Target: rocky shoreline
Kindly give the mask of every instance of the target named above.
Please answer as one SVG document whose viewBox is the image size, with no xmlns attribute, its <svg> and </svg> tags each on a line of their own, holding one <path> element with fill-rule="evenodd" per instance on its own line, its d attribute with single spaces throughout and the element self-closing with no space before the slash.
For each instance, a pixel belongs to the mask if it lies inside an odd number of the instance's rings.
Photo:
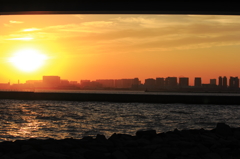
<svg viewBox="0 0 240 159">
<path fill-rule="evenodd" d="M 34 139 L 10 141 L 5 141 L 0 143 L 0 158 L 3 159 L 240 159 L 240 128 L 231 128 L 227 125 L 223 123 L 218 123 L 215 129 L 209 130 L 200 129 L 196 130 L 176 130 L 163 133 L 158 133 L 154 130 L 143 130 L 137 131 L 135 136 L 114 133 L 112 136 L 107 139 L 104 135 L 99 134 L 95 137 L 84 137 L 81 139 L 68 139 L 58 140 L 50 139 L 44 140 Z"/>
</svg>

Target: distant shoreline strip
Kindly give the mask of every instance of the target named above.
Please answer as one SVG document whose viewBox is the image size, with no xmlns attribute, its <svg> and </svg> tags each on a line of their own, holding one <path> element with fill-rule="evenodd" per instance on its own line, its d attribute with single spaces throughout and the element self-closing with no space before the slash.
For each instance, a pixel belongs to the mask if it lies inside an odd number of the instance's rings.
<svg viewBox="0 0 240 159">
<path fill-rule="evenodd" d="M 112 94 L 90 93 L 44 93 L 24 92 L 0 92 L 0 99 L 5 99 L 28 100 L 47 100 L 70 101 L 85 101 L 118 102 L 129 102 L 152 103 L 175 103 L 198 104 L 211 104 L 232 105 L 240 105 L 240 97 L 238 96 L 233 96 L 221 95 L 217 96 L 209 95 L 162 95 L 136 94 Z"/>
</svg>

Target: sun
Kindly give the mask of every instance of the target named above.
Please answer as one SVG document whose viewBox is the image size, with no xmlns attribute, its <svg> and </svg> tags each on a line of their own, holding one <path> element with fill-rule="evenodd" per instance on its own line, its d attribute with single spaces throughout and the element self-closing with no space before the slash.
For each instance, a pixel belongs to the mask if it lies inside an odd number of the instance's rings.
<svg viewBox="0 0 240 159">
<path fill-rule="evenodd" d="M 9 62 L 10 62 L 18 69 L 25 72 L 31 72 L 35 71 L 40 68 L 40 67 L 44 65 L 45 61 L 47 58 L 47 56 L 43 54 L 41 54 L 38 50 L 30 49 L 26 49 L 24 50 L 23 50 L 16 52 L 13 56 L 9 58 Z"/>
</svg>

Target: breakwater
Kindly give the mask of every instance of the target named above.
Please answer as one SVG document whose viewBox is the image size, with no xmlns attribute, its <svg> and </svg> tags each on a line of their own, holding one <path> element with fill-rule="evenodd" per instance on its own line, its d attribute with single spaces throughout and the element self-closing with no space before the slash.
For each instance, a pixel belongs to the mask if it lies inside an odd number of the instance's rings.
<svg viewBox="0 0 240 159">
<path fill-rule="evenodd" d="M 154 130 L 143 130 L 137 131 L 135 135 L 133 136 L 125 134 L 117 134 L 115 133 L 107 139 L 104 135 L 99 134 L 95 137 L 84 137 L 81 139 L 74 139 L 70 138 L 61 140 L 49 139 L 45 140 L 31 139 L 27 140 L 5 141 L 0 143 L 0 158 L 23 159 L 30 159 L 34 158 L 41 159 L 97 159 L 158 159 L 156 158 L 166 159 L 231 159 L 240 158 L 240 128 L 231 128 L 227 125 L 223 123 L 218 123 L 215 129 L 210 130 L 198 129 L 184 130 L 180 131 L 176 129 L 173 131 L 162 133 L 158 133 Z"/>
<path fill-rule="evenodd" d="M 216 104 L 233 105 L 240 104 L 240 96 L 220 95 L 196 95 L 192 94 L 186 95 L 178 95 L 150 94 L 119 94 L 97 93 L 47 93 L 25 92 L 7 92 L 1 91 L 0 94 L 0 99 L 10 99 L 33 100 L 54 100 L 77 101 L 91 101 L 124 102 L 133 102 L 156 103 L 176 103 L 199 104 Z"/>
</svg>

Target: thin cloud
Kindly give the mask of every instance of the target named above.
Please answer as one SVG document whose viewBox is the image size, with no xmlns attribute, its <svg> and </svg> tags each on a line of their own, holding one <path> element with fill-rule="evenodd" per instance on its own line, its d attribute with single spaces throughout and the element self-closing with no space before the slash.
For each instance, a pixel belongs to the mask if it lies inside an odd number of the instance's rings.
<svg viewBox="0 0 240 159">
<path fill-rule="evenodd" d="M 34 28 L 30 28 L 26 29 L 21 30 L 25 32 L 36 31 L 40 30 L 42 29 Z"/>
<path fill-rule="evenodd" d="M 13 24 L 20 24 L 25 22 L 20 21 L 16 21 L 10 20 L 9 22 Z"/>
<path fill-rule="evenodd" d="M 15 38 L 5 39 L 8 40 L 17 40 L 28 41 L 34 39 L 31 37 L 24 37 L 20 38 Z"/>
<path fill-rule="evenodd" d="M 82 15 L 71 15 L 80 19 L 83 19 L 84 16 Z"/>
<path fill-rule="evenodd" d="M 87 22 L 81 23 L 81 25 L 86 26 L 102 27 L 110 26 L 114 25 L 113 22 L 109 21 L 94 21 L 90 22 Z"/>
<path fill-rule="evenodd" d="M 45 29 L 49 30 L 50 29 L 55 29 L 51 31 L 57 32 L 56 31 L 74 32 L 80 32 L 91 33 L 95 33 L 106 32 L 112 30 L 114 25 L 116 25 L 112 22 L 108 21 L 93 21 L 91 22 L 87 22 L 76 24 L 74 24 L 58 25 L 46 27 Z"/>
<path fill-rule="evenodd" d="M 5 28 L 6 27 L 10 27 L 11 25 L 10 24 L 6 24 L 4 23 Z"/>
</svg>

